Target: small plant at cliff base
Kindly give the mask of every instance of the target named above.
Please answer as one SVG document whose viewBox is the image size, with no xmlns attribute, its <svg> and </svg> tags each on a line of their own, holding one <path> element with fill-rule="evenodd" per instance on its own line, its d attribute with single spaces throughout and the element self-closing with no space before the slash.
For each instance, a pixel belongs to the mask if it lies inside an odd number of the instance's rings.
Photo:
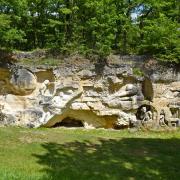
<svg viewBox="0 0 180 180">
<path fill-rule="evenodd" d="M 137 68 L 133 68 L 133 74 L 138 76 L 143 77 L 144 75 L 143 71 L 141 69 Z"/>
</svg>

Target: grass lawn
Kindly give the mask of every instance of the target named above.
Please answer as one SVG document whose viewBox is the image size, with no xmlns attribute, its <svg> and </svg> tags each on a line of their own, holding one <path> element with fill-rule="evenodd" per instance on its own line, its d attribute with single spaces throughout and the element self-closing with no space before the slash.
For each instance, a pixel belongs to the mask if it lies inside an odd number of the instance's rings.
<svg viewBox="0 0 180 180">
<path fill-rule="evenodd" d="M 166 180 L 180 179 L 180 131 L 172 132 L 141 132 L 131 133 L 126 130 L 119 131 L 97 130 L 69 129 L 28 129 L 8 127 L 4 128 L 0 128 L 0 179 L 5 180 L 17 179 L 18 180 L 36 180 L 40 179 L 45 180 L 52 180 L 56 179 L 61 180 L 85 180 L 89 179 L 96 180 L 105 179 L 114 180 L 133 180 L 152 179 L 157 180 L 159 179 Z"/>
</svg>

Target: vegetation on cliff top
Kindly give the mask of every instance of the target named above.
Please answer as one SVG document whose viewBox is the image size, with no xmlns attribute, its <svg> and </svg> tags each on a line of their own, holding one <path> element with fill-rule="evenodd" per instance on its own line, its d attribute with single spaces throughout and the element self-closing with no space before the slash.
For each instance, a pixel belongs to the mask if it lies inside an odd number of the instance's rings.
<svg viewBox="0 0 180 180">
<path fill-rule="evenodd" d="M 110 0 L 26 0 L 0 0 L 0 46 L 2 47 L 20 50 L 30 50 L 38 48 L 51 48 L 56 49 L 62 53 L 66 53 L 77 52 L 85 54 L 97 54 L 104 57 L 110 53 L 131 54 L 148 54 L 153 55 L 164 61 L 180 62 L 180 24 L 180 1 L 176 0 Z"/>
</svg>

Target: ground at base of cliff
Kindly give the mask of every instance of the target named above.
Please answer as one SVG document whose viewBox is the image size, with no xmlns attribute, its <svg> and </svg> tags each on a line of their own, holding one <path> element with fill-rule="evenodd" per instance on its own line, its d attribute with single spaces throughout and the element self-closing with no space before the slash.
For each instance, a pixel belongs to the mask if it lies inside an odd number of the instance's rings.
<svg viewBox="0 0 180 180">
<path fill-rule="evenodd" d="M 116 180 L 123 179 L 127 180 L 144 179 L 164 179 L 178 180 L 180 176 L 179 166 L 180 164 L 180 130 L 169 132 L 137 132 L 131 133 L 126 130 L 119 131 L 103 130 L 67 129 L 47 129 L 43 128 L 37 129 L 27 129 L 11 127 L 7 127 L 5 128 L 0 128 L 0 179 L 5 180 L 36 180 L 40 179 L 45 180 L 53 180 L 58 179 L 65 180 L 88 180 L 86 179 L 94 180 L 105 179 Z"/>
</svg>

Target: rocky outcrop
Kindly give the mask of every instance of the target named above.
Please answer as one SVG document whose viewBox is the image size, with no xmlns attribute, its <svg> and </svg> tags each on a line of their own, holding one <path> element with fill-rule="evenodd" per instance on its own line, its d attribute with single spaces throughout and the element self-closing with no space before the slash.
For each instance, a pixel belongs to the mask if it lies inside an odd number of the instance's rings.
<svg viewBox="0 0 180 180">
<path fill-rule="evenodd" d="M 31 72 L 26 69 L 23 69 L 16 68 L 12 69 L 13 72 L 12 73 L 10 81 L 10 87 L 11 87 L 13 92 L 17 94 L 24 95 L 25 95 L 29 94 L 33 92 L 33 90 L 35 90 L 37 82 L 37 80 L 36 76 L 34 76 L 32 72 Z"/>
<path fill-rule="evenodd" d="M 128 59 L 125 63 L 119 56 L 111 56 L 107 63 L 98 62 L 94 63 L 87 59 L 74 58 L 70 59 L 60 66 L 51 68 L 41 67 L 34 68 L 22 66 L 0 67 L 0 125 L 13 125 L 31 127 L 41 127 L 39 126 L 51 127 L 56 126 L 69 118 L 68 123 L 75 121 L 80 121 L 85 128 L 117 128 L 128 127 L 139 121 L 146 121 L 151 120 L 158 125 L 160 118 L 164 117 L 164 122 L 178 121 L 180 118 L 180 71 L 173 67 L 166 69 L 167 73 L 161 74 L 163 67 L 158 65 L 154 62 L 139 59 L 133 60 Z M 134 69 L 143 72 L 136 74 Z M 164 115 L 161 114 L 163 109 Z M 143 73 L 143 76 L 138 75 Z"/>
</svg>

